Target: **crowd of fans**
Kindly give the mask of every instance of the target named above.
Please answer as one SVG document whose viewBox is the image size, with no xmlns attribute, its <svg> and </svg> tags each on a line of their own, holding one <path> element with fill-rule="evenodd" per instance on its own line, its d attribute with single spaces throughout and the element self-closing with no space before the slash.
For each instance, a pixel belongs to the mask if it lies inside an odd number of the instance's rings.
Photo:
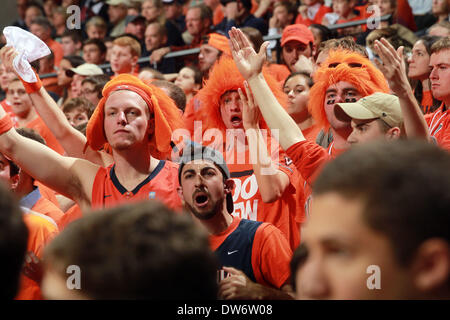
<svg viewBox="0 0 450 320">
<path fill-rule="evenodd" d="M 94 0 L 17 0 L 18 20 L 9 24 L 29 31 L 45 43 L 52 53 L 31 63 L 38 81 L 27 81 L 13 60 L 21 53 L 3 39 L 0 54 L 0 202 L 0 256 L 11 262 L 1 266 L 8 281 L 0 296 L 11 299 L 291 299 L 295 298 L 384 299 L 450 298 L 450 290 L 450 65 L 450 2 L 441 0 Z M 66 285 L 68 265 L 82 269 L 81 286 L 74 289 Z M 380 267 L 382 285 L 369 286 L 369 266 Z"/>
</svg>

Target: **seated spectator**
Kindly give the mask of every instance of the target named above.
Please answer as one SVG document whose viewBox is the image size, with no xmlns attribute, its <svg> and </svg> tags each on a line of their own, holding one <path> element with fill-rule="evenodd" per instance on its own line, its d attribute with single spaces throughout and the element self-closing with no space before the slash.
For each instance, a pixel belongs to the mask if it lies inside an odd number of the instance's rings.
<svg viewBox="0 0 450 320">
<path fill-rule="evenodd" d="M 95 106 L 88 100 L 84 98 L 79 97 L 70 99 L 63 104 L 62 110 L 70 124 L 74 127 L 76 127 L 87 123 L 91 116 L 95 108 Z"/>
<path fill-rule="evenodd" d="M 450 22 L 448 21 L 442 21 L 433 25 L 429 28 L 427 33 L 428 33 L 429 36 L 436 36 L 445 37 L 450 36 Z"/>
<path fill-rule="evenodd" d="M 103 72 L 101 68 L 94 64 L 84 63 L 84 64 L 66 71 L 67 75 L 72 78 L 71 87 L 71 91 L 73 99 L 81 95 L 81 90 L 82 90 L 81 86 L 82 81 L 88 76 L 103 75 Z"/>
<path fill-rule="evenodd" d="M 0 298 L 2 301 L 14 299 L 19 290 L 19 281 L 26 252 L 28 236 L 28 231 L 23 219 L 22 214 L 18 202 L 11 194 L 6 186 L 9 186 L 10 167 L 7 160 L 5 161 L 0 161 L 2 165 L 0 179 L 0 210 L 1 214 L 0 233 L 0 257 L 2 257 L 2 262 L 0 265 L 0 272 L 2 275 L 2 285 L 0 289 Z"/>
<path fill-rule="evenodd" d="M 184 42 L 192 48 L 198 46 L 201 42 L 202 37 L 211 32 L 212 20 L 212 12 L 209 7 L 204 4 L 198 4 L 193 6 L 189 7 L 186 14 L 186 31 L 182 35 Z"/>
<path fill-rule="evenodd" d="M 273 15 L 269 20 L 269 24 L 268 35 L 270 36 L 274 35 L 281 34 L 286 26 L 293 24 L 296 15 L 296 11 L 295 7 L 291 2 L 287 1 L 281 1 L 279 2 L 275 2 L 273 6 Z M 272 51 L 277 47 L 277 41 L 274 40 L 270 42 L 268 53 L 270 59 L 272 56 Z M 261 46 L 257 46 L 258 49 Z"/>
<path fill-rule="evenodd" d="M 141 47 L 138 41 L 130 37 L 124 36 L 117 39 L 113 41 L 113 48 L 112 46 L 110 61 L 111 65 L 111 69 L 115 76 L 120 74 L 127 73 L 132 74 L 137 76 L 138 72 L 138 66 L 137 62 L 141 54 Z"/>
<path fill-rule="evenodd" d="M 217 284 L 216 259 L 210 250 L 207 235 L 189 217 L 178 215 L 157 202 L 142 202 L 137 204 L 108 209 L 81 219 L 68 226 L 47 248 L 45 254 L 45 270 L 42 285 L 44 297 L 48 299 L 81 299 L 114 300 L 118 299 L 183 300 L 215 300 L 217 296 Z M 67 277 L 66 269 L 70 265 L 78 265 L 82 273 L 81 289 L 77 290 L 69 290 L 66 285 Z M 189 269 L 189 276 L 179 276 Z M 91 259 L 93 255 L 99 259 Z"/>
<path fill-rule="evenodd" d="M 125 19 L 128 13 L 129 0 L 108 0 L 105 2 L 109 5 L 108 10 L 108 14 L 110 26 L 109 36 L 113 37 L 117 37 L 125 33 Z"/>
<path fill-rule="evenodd" d="M 83 58 L 87 64 L 88 63 L 99 65 L 104 64 L 106 61 L 106 53 L 107 49 L 103 41 L 99 39 L 87 39 L 83 44 L 82 50 L 83 54 Z"/>
<path fill-rule="evenodd" d="M 72 92 L 71 85 L 73 73 L 67 73 L 71 68 L 75 68 L 84 63 L 84 59 L 79 56 L 68 56 L 63 58 L 60 65 L 57 69 L 57 73 L 58 85 L 62 88 L 63 92 L 61 97 L 58 101 L 58 105 L 62 105 L 66 100 L 72 98 Z"/>
<path fill-rule="evenodd" d="M 51 35 L 52 31 L 52 27 L 49 21 L 44 17 L 36 17 L 30 24 L 30 32 L 37 36 L 39 38 L 53 51 L 55 58 L 55 65 L 58 67 L 64 55 L 63 50 L 61 44 L 52 39 Z"/>
<path fill-rule="evenodd" d="M 242 28 L 243 27 L 252 27 L 258 29 L 265 36 L 268 32 L 268 28 L 267 24 L 264 19 L 260 18 L 256 18 L 252 13 L 251 15 L 252 4 L 251 0 L 224 0 L 221 4 L 225 6 L 224 11 L 225 18 L 217 25 L 213 28 L 217 31 L 220 31 L 224 33 L 228 33 L 232 27 Z"/>
<path fill-rule="evenodd" d="M 44 15 L 44 11 L 42 7 L 38 2 L 32 1 L 28 3 L 26 8 L 24 22 L 25 20 L 26 30 L 27 30 L 31 31 L 30 27 L 33 20 L 38 17 L 45 17 Z"/>
<path fill-rule="evenodd" d="M 110 36 L 103 38 L 103 41 L 107 49 L 105 58 L 106 62 L 110 62 L 111 53 L 113 45 L 115 38 L 109 37 Z"/>
<path fill-rule="evenodd" d="M 102 40 L 106 37 L 107 33 L 107 25 L 104 19 L 98 16 L 94 16 L 88 20 L 85 26 L 86 32 L 88 36 L 89 39 L 98 39 Z"/>
<path fill-rule="evenodd" d="M 63 56 L 77 55 L 81 55 L 81 49 L 83 44 L 82 40 L 82 36 L 79 30 L 73 29 L 75 30 L 67 30 L 62 34 L 61 39 L 61 44 L 63 51 Z"/>
<path fill-rule="evenodd" d="M 147 25 L 153 22 L 158 22 L 166 28 L 167 34 L 167 42 L 169 46 L 181 46 L 185 44 L 181 36 L 181 33 L 175 25 L 170 21 L 165 18 L 163 10 L 164 10 L 162 0 L 144 0 L 142 3 L 141 15 L 144 16 L 147 21 Z"/>
<path fill-rule="evenodd" d="M 164 7 L 165 17 L 175 25 L 176 25 L 178 29 L 181 33 L 185 31 L 186 29 L 186 25 L 184 11 L 184 7 L 185 1 L 183 0 L 162 0 Z"/>
<path fill-rule="evenodd" d="M 408 60 L 409 65 L 408 70 L 408 77 L 416 82 L 414 89 L 414 94 L 424 114 L 431 113 L 435 111 L 440 105 L 440 101 L 433 98 L 429 76 L 430 76 L 430 70 L 429 66 L 431 51 L 431 46 L 441 37 L 424 36 L 415 43 L 411 55 Z"/>
<path fill-rule="evenodd" d="M 94 107 L 97 106 L 98 102 L 102 97 L 102 90 L 105 85 L 109 80 L 109 75 L 96 75 L 94 76 L 89 76 L 82 80 L 81 90 L 81 94 L 80 96 L 88 100 L 92 103 Z"/>
<path fill-rule="evenodd" d="M 384 38 L 388 40 L 395 49 L 397 49 L 401 46 L 403 46 L 406 54 L 410 53 L 414 44 L 418 39 L 416 35 L 405 27 L 399 24 L 395 24 L 388 27 L 374 30 L 370 32 L 367 36 L 366 41 L 366 45 L 367 51 L 376 57 L 376 53 L 374 53 L 374 45 L 375 41 Z"/>
<path fill-rule="evenodd" d="M 128 15 L 125 19 L 125 33 L 133 35 L 143 44 L 146 27 L 146 20 L 143 16 L 137 15 L 139 16 L 134 16 Z"/>
<path fill-rule="evenodd" d="M 199 69 L 193 66 L 188 66 L 181 69 L 174 83 L 182 89 L 186 96 L 186 100 L 188 101 L 193 98 L 202 85 L 202 74 Z"/>
<path fill-rule="evenodd" d="M 305 25 L 301 24 L 294 24 L 286 27 L 283 32 L 281 39 L 281 46 L 282 50 L 281 57 L 281 63 L 285 65 L 291 72 L 297 71 L 295 66 L 298 60 L 300 55 L 302 55 L 308 58 L 313 56 L 315 50 L 314 43 L 314 37 L 312 33 Z"/>
<path fill-rule="evenodd" d="M 174 73 L 177 71 L 179 63 L 177 63 L 175 59 L 171 58 L 164 58 L 162 55 L 158 61 L 156 59 L 152 60 L 152 56 L 154 58 L 154 53 L 158 53 L 162 48 L 167 48 L 167 31 L 165 27 L 156 21 L 148 24 L 148 25 L 145 31 L 145 51 L 144 56 L 150 56 L 150 64 L 152 68 L 162 73 Z"/>
<path fill-rule="evenodd" d="M 61 38 L 64 33 L 67 29 L 67 19 L 69 16 L 66 11 L 65 7 L 60 6 L 53 9 L 52 14 L 51 22 L 55 30 L 55 40 L 59 42 L 61 41 Z"/>
<path fill-rule="evenodd" d="M 340 300 L 361 299 L 450 299 L 449 286 L 450 255 L 449 246 L 450 200 L 448 193 L 450 186 L 450 155 L 432 144 L 420 141 L 399 141 L 387 143 L 382 141 L 353 148 L 326 166 L 314 183 L 312 212 L 302 234 L 302 243 L 297 250 L 292 266 L 292 279 L 296 282 L 297 299 L 336 299 Z M 335 259 L 336 253 L 345 258 L 345 265 Z M 330 252 L 330 243 L 333 248 Z"/>
<path fill-rule="evenodd" d="M 303 24 L 307 26 L 314 24 L 321 24 L 325 14 L 331 12 L 332 10 L 331 8 L 324 5 L 322 0 L 304 0 L 298 8 L 298 14 L 295 21 L 296 24 Z"/>
</svg>

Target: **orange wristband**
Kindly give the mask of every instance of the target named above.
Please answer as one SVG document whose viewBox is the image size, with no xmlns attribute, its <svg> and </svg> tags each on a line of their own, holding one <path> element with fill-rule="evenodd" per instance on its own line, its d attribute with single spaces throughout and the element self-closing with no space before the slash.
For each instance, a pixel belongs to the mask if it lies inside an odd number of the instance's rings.
<svg viewBox="0 0 450 320">
<path fill-rule="evenodd" d="M 2 118 L 0 120 L 0 134 L 2 134 L 10 130 L 13 126 L 13 124 L 9 115 L 7 114 Z"/>
<path fill-rule="evenodd" d="M 19 77 L 22 82 L 24 86 L 25 90 L 28 94 L 37 92 L 38 91 L 39 91 L 42 86 L 42 83 L 37 73 L 33 70 L 36 76 L 37 80 L 38 81 L 34 83 L 30 83 L 25 81 L 21 78 Z"/>
</svg>

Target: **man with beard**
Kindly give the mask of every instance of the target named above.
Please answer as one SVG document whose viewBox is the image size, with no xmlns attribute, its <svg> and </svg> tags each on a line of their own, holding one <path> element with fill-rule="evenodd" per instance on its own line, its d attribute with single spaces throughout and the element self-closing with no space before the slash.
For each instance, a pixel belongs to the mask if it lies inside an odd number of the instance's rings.
<svg viewBox="0 0 450 320">
<path fill-rule="evenodd" d="M 186 209 L 209 231 L 211 248 L 216 254 L 223 269 L 218 271 L 219 289 L 219 297 L 223 299 L 292 299 L 292 288 L 289 282 L 289 262 L 292 254 L 287 241 L 280 231 L 271 224 L 244 219 L 231 215 L 234 208 L 232 193 L 234 183 L 224 159 L 220 153 L 210 148 L 197 146 L 189 146 L 184 149 L 179 168 L 179 179 L 180 185 L 178 191 L 184 202 Z"/>
</svg>

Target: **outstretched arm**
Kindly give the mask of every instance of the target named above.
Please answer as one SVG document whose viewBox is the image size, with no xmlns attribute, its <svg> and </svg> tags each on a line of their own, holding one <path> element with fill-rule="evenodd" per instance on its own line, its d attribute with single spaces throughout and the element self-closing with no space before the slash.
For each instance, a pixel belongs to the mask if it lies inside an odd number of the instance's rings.
<svg viewBox="0 0 450 320">
<path fill-rule="evenodd" d="M 382 38 L 381 41 L 376 40 L 374 48 L 376 52 L 381 59 L 382 63 L 377 60 L 375 62 L 377 66 L 385 76 L 388 81 L 391 90 L 399 99 L 403 117 L 406 135 L 410 138 L 430 139 L 427 125 L 422 112 L 410 86 L 406 73 L 406 69 L 403 54 L 403 46 L 399 47 L 396 52 L 394 48 L 386 39 Z"/>
<path fill-rule="evenodd" d="M 259 126 L 260 112 L 254 103 L 254 98 L 248 87 L 247 82 L 244 82 L 246 94 L 245 97 L 240 88 L 238 90 L 243 106 L 243 124 L 247 137 L 250 154 L 250 158 L 263 202 L 273 202 L 279 199 L 283 194 L 290 182 L 287 174 L 279 170 L 273 162 L 268 152 L 268 147 L 261 133 Z"/>
<path fill-rule="evenodd" d="M 247 81 L 254 95 L 257 104 L 268 126 L 273 130 L 279 129 L 279 140 L 281 147 L 285 150 L 291 146 L 305 139 L 301 131 L 295 122 L 278 102 L 264 78 L 262 71 L 262 67 L 265 61 L 268 42 L 266 42 L 262 45 L 258 54 L 253 49 L 249 41 L 242 31 L 233 27 L 229 33 L 231 42 L 231 49 L 234 60 L 241 74 Z"/>
<path fill-rule="evenodd" d="M 29 94 L 35 108 L 41 118 L 60 143 L 69 157 L 83 158 L 97 164 L 104 166 L 108 165 L 110 163 L 104 163 L 104 161 L 101 153 L 90 148 L 86 148 L 86 153 L 82 153 L 86 142 L 86 137 L 80 132 L 71 126 L 63 112 L 47 92 L 43 86 L 40 90 Z M 13 59 L 17 53 L 11 46 L 1 51 L 1 58 L 5 68 L 17 74 L 13 66 Z"/>
</svg>

